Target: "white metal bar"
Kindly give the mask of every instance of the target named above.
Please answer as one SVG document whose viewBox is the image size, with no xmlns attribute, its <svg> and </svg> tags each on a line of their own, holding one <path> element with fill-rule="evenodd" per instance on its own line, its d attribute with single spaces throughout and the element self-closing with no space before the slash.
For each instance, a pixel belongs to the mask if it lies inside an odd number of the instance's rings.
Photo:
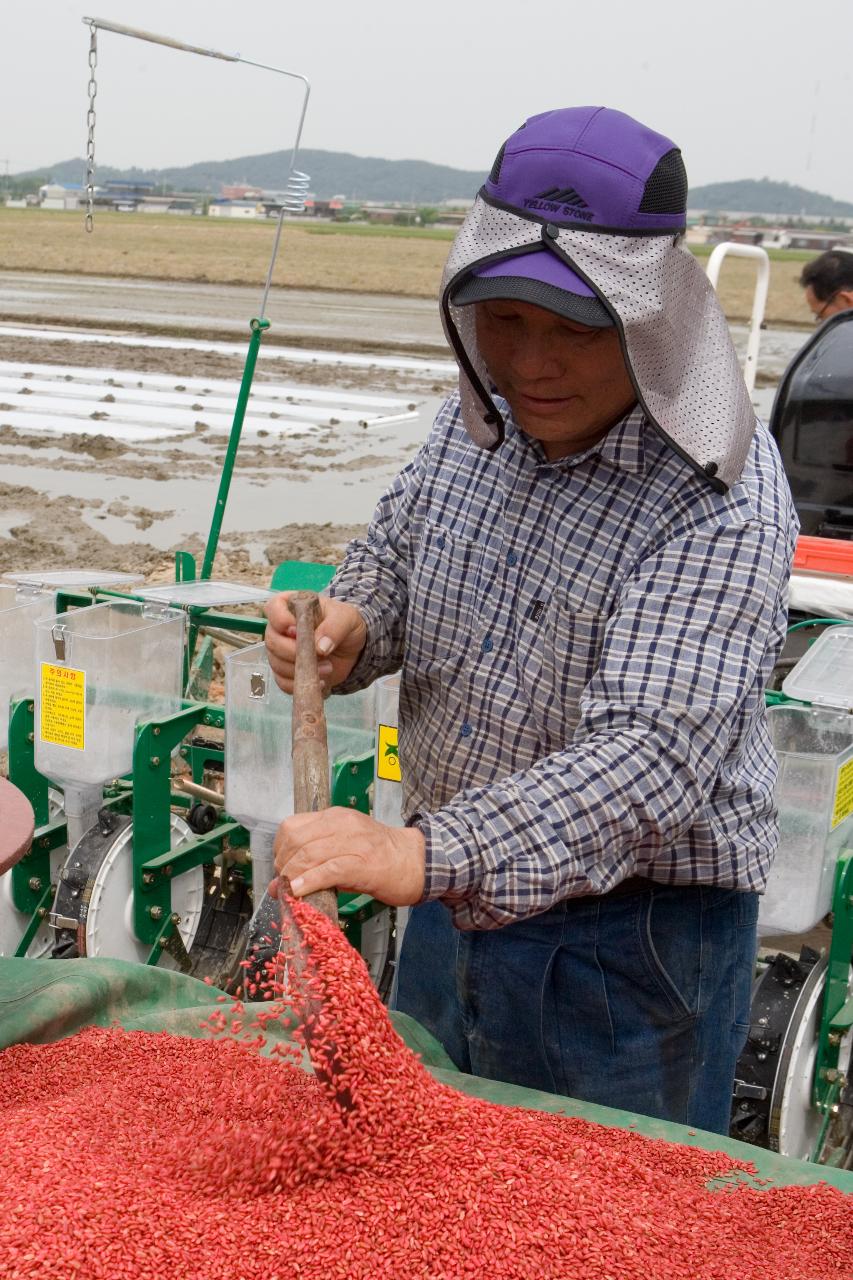
<svg viewBox="0 0 853 1280">
<path fill-rule="evenodd" d="M 233 62 L 241 60 L 239 55 L 229 54 L 206 48 L 178 41 L 172 38 L 116 23 L 98 18 L 84 17 L 83 22 L 89 26 L 187 52 Z"/>
<path fill-rule="evenodd" d="M 741 244 L 733 242 L 723 242 L 714 248 L 708 261 L 706 273 L 713 288 L 717 290 L 721 266 L 726 256 L 752 259 L 757 265 L 757 271 L 744 369 L 744 379 L 751 397 L 755 385 L 761 330 L 764 318 L 769 287 L 770 261 L 767 252 L 759 246 Z"/>
</svg>

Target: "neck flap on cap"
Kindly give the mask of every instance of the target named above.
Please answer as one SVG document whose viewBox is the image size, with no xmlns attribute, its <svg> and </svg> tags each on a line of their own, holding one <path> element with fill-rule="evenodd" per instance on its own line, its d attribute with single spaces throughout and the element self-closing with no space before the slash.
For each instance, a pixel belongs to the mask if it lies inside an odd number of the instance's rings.
<svg viewBox="0 0 853 1280">
<path fill-rule="evenodd" d="M 598 108 L 576 108 L 531 118 L 501 149 L 491 173 L 453 243 L 442 280 L 441 313 L 446 335 L 459 363 L 461 404 L 466 429 L 477 444 L 493 450 L 503 441 L 504 421 L 489 392 L 493 382 L 477 347 L 474 306 L 454 306 L 453 293 L 483 267 L 525 255 L 525 276 L 544 250 L 557 256 L 597 297 L 614 321 L 638 400 L 653 428 L 709 483 L 722 492 L 740 478 L 755 427 L 755 416 L 724 316 L 703 270 L 681 242 L 687 188 L 680 154 L 672 142 L 621 113 Z"/>
</svg>

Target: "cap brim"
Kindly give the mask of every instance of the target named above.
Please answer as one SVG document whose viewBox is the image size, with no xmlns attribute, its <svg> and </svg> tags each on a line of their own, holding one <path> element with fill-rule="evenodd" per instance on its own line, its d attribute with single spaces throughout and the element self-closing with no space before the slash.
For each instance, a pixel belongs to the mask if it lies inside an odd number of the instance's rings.
<svg viewBox="0 0 853 1280">
<path fill-rule="evenodd" d="M 491 264 L 472 273 L 453 290 L 450 301 L 457 307 L 490 300 L 518 300 L 546 309 L 574 322 L 597 328 L 612 327 L 614 323 L 608 311 L 593 290 L 569 267 L 553 253 L 544 250 L 523 254 Z"/>
</svg>

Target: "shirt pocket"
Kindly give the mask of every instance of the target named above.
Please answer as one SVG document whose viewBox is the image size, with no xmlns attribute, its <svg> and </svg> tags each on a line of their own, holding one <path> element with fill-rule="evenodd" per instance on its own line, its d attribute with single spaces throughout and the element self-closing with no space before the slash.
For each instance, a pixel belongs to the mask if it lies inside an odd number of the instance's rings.
<svg viewBox="0 0 853 1280">
<path fill-rule="evenodd" d="M 418 547 L 410 581 L 406 654 L 407 663 L 422 673 L 459 671 L 470 653 L 477 611 L 476 603 L 483 548 L 477 541 L 453 534 L 441 526 L 427 520 Z"/>
<path fill-rule="evenodd" d="M 573 605 L 562 591 L 555 591 L 552 596 L 542 622 L 543 633 L 541 671 L 534 705 L 545 730 L 550 750 L 556 750 L 570 743 L 581 716 L 580 703 L 583 692 L 597 670 L 604 643 L 608 615 L 580 610 Z"/>
</svg>

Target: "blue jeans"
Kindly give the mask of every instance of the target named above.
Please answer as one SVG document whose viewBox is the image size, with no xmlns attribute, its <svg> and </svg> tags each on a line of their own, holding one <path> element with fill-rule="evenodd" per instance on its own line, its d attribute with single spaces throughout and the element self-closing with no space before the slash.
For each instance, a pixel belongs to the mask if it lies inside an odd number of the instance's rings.
<svg viewBox="0 0 853 1280">
<path fill-rule="evenodd" d="M 747 1035 L 756 948 L 757 895 L 707 886 L 676 887 L 649 885 L 632 894 L 566 900 L 548 912 L 492 931 L 457 932 L 441 903 L 423 904 L 412 911 L 402 947 L 395 1004 L 434 1034 L 461 1071 L 727 1134 L 736 1062 Z"/>
</svg>

